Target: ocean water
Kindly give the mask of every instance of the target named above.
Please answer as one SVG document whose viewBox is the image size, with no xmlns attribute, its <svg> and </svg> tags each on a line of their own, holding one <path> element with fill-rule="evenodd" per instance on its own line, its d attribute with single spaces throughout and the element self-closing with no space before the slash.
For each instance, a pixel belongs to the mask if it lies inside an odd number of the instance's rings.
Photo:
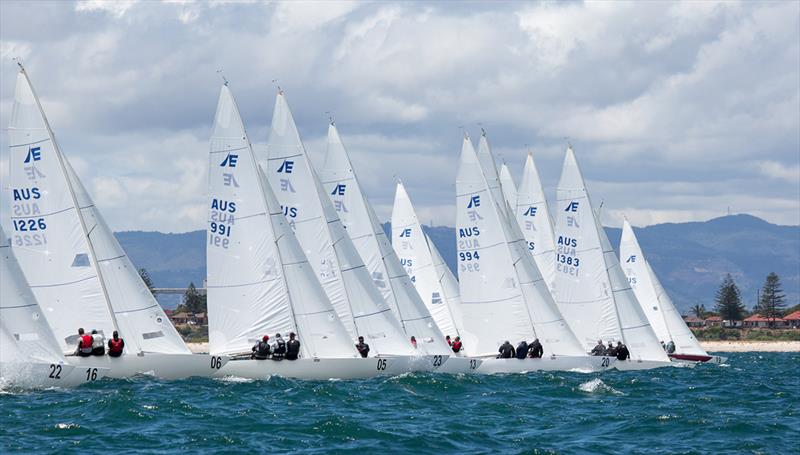
<svg viewBox="0 0 800 455">
<path fill-rule="evenodd" d="M 198 379 L 167 382 L 145 377 L 119 381 L 106 380 L 76 389 L 29 392 L 0 391 L 0 452 L 60 453 L 92 450 L 99 453 L 151 453 L 176 452 L 207 453 L 379 453 L 735 453 L 800 454 L 800 353 L 731 353 L 725 365 L 703 365 L 693 369 L 668 368 L 639 372 L 606 372 L 598 374 L 556 373 L 492 376 L 456 376 L 432 374 L 412 374 L 371 380 L 306 382 L 275 378 L 263 381 Z"/>
</svg>

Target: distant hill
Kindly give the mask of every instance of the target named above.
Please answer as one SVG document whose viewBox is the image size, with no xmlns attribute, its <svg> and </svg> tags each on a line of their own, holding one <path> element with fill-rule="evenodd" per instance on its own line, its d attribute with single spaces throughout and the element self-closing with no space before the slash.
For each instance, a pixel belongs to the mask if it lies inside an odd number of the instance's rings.
<svg viewBox="0 0 800 455">
<path fill-rule="evenodd" d="M 800 227 L 775 225 L 749 215 L 733 215 L 714 219 L 704 222 L 670 223 L 635 229 L 644 252 L 660 279 L 680 310 L 685 311 L 694 304 L 701 303 L 711 310 L 715 291 L 725 273 L 731 273 L 740 288 L 747 307 L 752 307 L 755 302 L 756 294 L 768 273 L 774 271 L 780 275 L 790 306 L 800 303 Z M 200 286 L 205 276 L 205 233 L 201 231 L 178 234 L 138 232 L 122 232 L 115 234 L 136 266 L 146 268 L 157 287 L 183 287 L 191 281 Z M 456 253 L 454 229 L 449 227 L 427 227 L 423 228 L 437 246 L 450 267 L 454 270 Z M 605 228 L 616 249 L 621 235 L 621 229 Z M 385 223 L 383 227 L 388 232 L 389 224 Z"/>
</svg>

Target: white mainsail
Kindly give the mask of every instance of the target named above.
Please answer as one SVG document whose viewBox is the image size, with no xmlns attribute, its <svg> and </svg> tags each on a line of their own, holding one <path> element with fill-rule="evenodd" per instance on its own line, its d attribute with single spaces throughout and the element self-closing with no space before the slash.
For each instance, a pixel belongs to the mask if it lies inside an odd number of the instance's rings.
<svg viewBox="0 0 800 455">
<path fill-rule="evenodd" d="M 619 252 L 624 271 L 642 309 L 660 340 L 666 343 L 673 341 L 676 347 L 675 353 L 705 356 L 709 355 L 701 346 L 677 310 L 646 259 L 642 251 L 637 238 L 630 224 L 627 219 L 624 220 Z"/>
<path fill-rule="evenodd" d="M 226 83 L 221 89 L 211 140 L 209 159 L 209 208 L 207 256 L 208 269 L 209 349 L 212 354 L 230 354 L 248 352 L 253 344 L 267 334 L 296 332 L 301 342 L 301 356 L 326 358 L 355 357 L 357 353 L 344 327 L 340 322 L 286 221 L 282 210 L 258 165 L 236 104 Z"/>
<path fill-rule="evenodd" d="M 418 348 L 430 354 L 449 354 L 451 351 L 445 340 L 444 336 L 417 292 L 407 273 L 401 264 L 360 184 L 349 157 L 335 125 L 331 123 L 328 130 L 328 147 L 320 178 L 349 236 L 356 248 L 373 280 L 375 286 L 392 309 L 408 337 L 414 336 L 418 344 Z"/>
<path fill-rule="evenodd" d="M 516 219 L 524 235 L 529 250 L 533 256 L 537 266 L 548 287 L 552 289 L 555 278 L 555 244 L 553 223 L 542 185 L 532 154 L 530 152 L 527 157 L 523 172 L 523 177 L 517 191 L 517 201 L 515 206 Z"/>
<path fill-rule="evenodd" d="M 190 354 L 189 350 L 145 285 L 134 267 L 103 220 L 65 156 L 60 151 L 24 69 L 18 75 L 9 131 L 10 147 L 10 179 L 12 190 L 12 244 L 19 263 L 56 336 L 63 352 L 74 351 L 78 327 L 97 330 L 108 336 L 117 329 L 126 341 L 126 352 L 153 352 L 169 354 Z"/>
<path fill-rule="evenodd" d="M 555 234 L 557 258 L 554 291 L 556 301 L 586 350 L 591 349 L 599 339 L 606 341 L 621 341 L 627 345 L 634 360 L 669 361 L 640 307 L 624 275 L 604 230 L 597 219 L 572 149 L 568 147 L 557 191 L 558 215 Z"/>
<path fill-rule="evenodd" d="M 65 363 L 65 358 L 43 313 L 28 285 L 26 280 L 13 254 L 10 242 L 0 226 L 0 288 L 0 330 L 2 338 L 0 342 L 0 363 L 8 362 L 19 363 L 37 362 L 49 364 Z"/>
<path fill-rule="evenodd" d="M 392 245 L 415 287 L 436 323 L 443 333 L 452 337 L 460 336 L 460 296 L 457 282 L 451 271 L 444 262 L 432 241 L 424 234 L 409 197 L 402 183 L 397 183 L 391 222 L 392 232 Z"/>
<path fill-rule="evenodd" d="M 364 336 L 375 354 L 394 355 L 413 355 L 413 350 L 398 321 L 375 286 L 362 260 L 345 230 L 331 201 L 326 194 L 307 156 L 283 92 L 279 92 L 276 98 L 267 150 L 267 160 L 268 177 L 285 215 L 308 259 L 338 315 L 351 337 Z"/>
<path fill-rule="evenodd" d="M 487 187 L 487 183 L 471 141 L 466 136 L 463 141 L 456 183 L 456 225 L 458 260 L 458 274 L 464 321 L 462 332 L 465 349 L 470 356 L 487 356 L 495 354 L 499 346 L 506 340 L 524 340 L 533 339 L 534 335 L 528 311 L 522 296 L 499 215 L 501 210 L 494 208 L 494 198 Z"/>
<path fill-rule="evenodd" d="M 513 209 L 515 208 L 517 204 L 518 194 L 517 187 L 506 163 L 502 163 L 499 175 L 499 182 L 501 186 L 506 203 Z"/>
<path fill-rule="evenodd" d="M 500 203 L 493 201 L 492 207 L 497 207 L 497 216 L 500 221 L 509 250 L 511 259 L 535 334 L 550 352 L 561 355 L 578 356 L 585 355 L 576 337 L 560 312 L 529 251 L 528 245 L 514 216 L 512 209 L 504 198 Z M 481 141 L 483 158 L 479 160 L 484 176 L 492 175 L 491 169 L 495 168 L 494 159 L 484 131 Z M 497 184 L 501 186 L 499 190 L 491 194 L 506 193 L 498 177 Z M 487 185 L 491 188 L 491 183 L 487 180 Z M 501 210 L 501 205 L 505 206 L 506 210 Z"/>
</svg>

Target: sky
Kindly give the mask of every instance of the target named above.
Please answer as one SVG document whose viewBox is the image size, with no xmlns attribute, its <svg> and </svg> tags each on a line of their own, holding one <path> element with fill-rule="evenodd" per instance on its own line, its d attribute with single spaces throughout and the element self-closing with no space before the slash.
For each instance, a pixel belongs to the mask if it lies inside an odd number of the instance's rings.
<svg viewBox="0 0 800 455">
<path fill-rule="evenodd" d="M 23 60 L 59 142 L 112 229 L 181 232 L 205 228 L 207 144 L 223 71 L 236 97 L 256 153 L 264 154 L 277 84 L 285 91 L 306 147 L 317 167 L 323 163 L 328 118 L 335 120 L 363 186 L 382 220 L 389 220 L 396 177 L 403 180 L 422 221 L 439 225 L 454 225 L 455 179 L 463 131 L 477 139 L 483 126 L 497 157 L 509 165 L 518 183 L 527 152 L 532 150 L 549 196 L 553 200 L 567 141 L 573 145 L 595 204 L 603 203 L 604 224 L 619 227 L 624 215 L 635 225 L 704 220 L 730 213 L 749 213 L 777 224 L 800 225 L 800 2 L 485 2 L 301 2 L 139 1 L 17 2 L 5 0 L 0 3 L 0 167 L 3 220 L 8 216 L 8 125 L 16 73 L 15 56 Z"/>
</svg>

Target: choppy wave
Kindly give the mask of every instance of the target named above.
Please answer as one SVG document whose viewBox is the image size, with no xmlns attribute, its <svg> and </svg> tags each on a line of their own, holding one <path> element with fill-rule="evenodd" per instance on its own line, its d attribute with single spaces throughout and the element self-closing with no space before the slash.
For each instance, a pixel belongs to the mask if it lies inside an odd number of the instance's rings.
<svg viewBox="0 0 800 455">
<path fill-rule="evenodd" d="M 800 425 L 800 386 L 797 373 L 800 354 L 742 354 L 731 354 L 728 369 L 706 364 L 693 369 L 663 368 L 658 370 L 593 374 L 555 372 L 492 376 L 416 374 L 357 381 L 297 381 L 275 377 L 267 380 L 199 379 L 167 382 L 144 376 L 122 381 L 103 380 L 77 389 L 30 392 L 0 391 L 0 452 L 61 452 L 90 448 L 97 452 L 268 452 L 321 453 L 333 451 L 480 453 L 575 453 L 643 452 L 654 453 L 791 453 L 796 450 Z"/>
</svg>

